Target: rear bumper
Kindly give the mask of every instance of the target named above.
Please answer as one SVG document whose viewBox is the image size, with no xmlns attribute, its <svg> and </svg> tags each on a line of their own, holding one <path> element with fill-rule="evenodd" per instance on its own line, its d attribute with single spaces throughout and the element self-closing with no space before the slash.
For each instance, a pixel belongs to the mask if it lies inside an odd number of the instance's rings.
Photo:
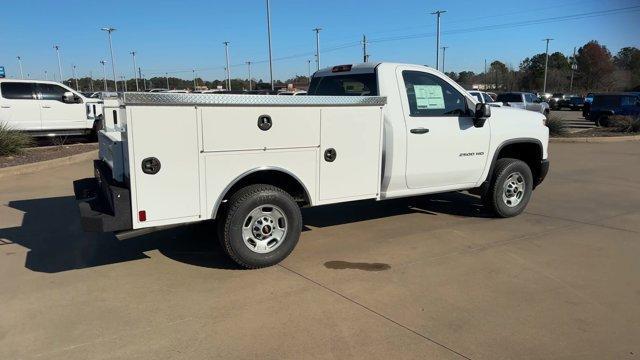
<svg viewBox="0 0 640 360">
<path fill-rule="evenodd" d="M 85 231 L 94 232 L 111 232 L 131 229 L 132 225 L 131 202 L 129 189 L 120 184 L 115 182 L 111 174 L 111 169 L 103 162 L 99 160 L 94 160 L 94 178 L 87 178 L 74 181 L 74 191 L 80 212 L 81 224 Z"/>
</svg>

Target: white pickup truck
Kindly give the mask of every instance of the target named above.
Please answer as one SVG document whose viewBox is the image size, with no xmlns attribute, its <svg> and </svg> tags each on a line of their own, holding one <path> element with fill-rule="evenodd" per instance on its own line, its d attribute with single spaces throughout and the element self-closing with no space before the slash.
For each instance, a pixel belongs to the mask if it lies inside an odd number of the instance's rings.
<svg viewBox="0 0 640 360">
<path fill-rule="evenodd" d="M 101 127 L 102 103 L 101 99 L 89 98 L 63 84 L 51 81 L 29 80 L 0 79 L 0 124 L 5 124 L 13 129 L 23 131 L 34 136 L 79 135 L 95 135 L 96 131 Z"/>
<path fill-rule="evenodd" d="M 100 133 L 100 159 L 94 162 L 95 177 L 74 181 L 74 189 L 80 206 L 82 223 L 86 231 L 118 231 L 216 219 L 219 238 L 227 254 L 243 268 L 258 268 L 276 264 L 290 254 L 298 241 L 302 227 L 300 207 L 323 205 L 366 199 L 381 200 L 435 193 L 467 190 L 482 197 L 498 217 L 512 217 L 523 211 L 536 187 L 547 175 L 548 130 L 543 114 L 509 108 L 493 108 L 475 101 L 464 89 L 440 72 L 424 66 L 389 63 L 367 64 L 333 66 L 315 73 L 307 96 L 134 93 L 120 94 L 115 125 L 110 121 Z"/>
</svg>

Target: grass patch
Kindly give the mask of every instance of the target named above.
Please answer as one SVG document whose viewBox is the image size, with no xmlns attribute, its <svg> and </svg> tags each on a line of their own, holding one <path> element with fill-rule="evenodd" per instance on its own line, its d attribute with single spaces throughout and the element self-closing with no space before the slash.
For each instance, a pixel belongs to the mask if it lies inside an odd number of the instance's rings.
<svg viewBox="0 0 640 360">
<path fill-rule="evenodd" d="M 546 126 L 549 128 L 549 132 L 550 136 L 555 137 L 565 136 L 568 132 L 567 128 L 563 120 L 556 116 L 551 115 L 547 118 L 546 122 Z"/>
<path fill-rule="evenodd" d="M 34 142 L 33 138 L 27 134 L 21 131 L 15 130 L 10 127 L 6 124 L 0 124 L 0 156 L 16 155 L 22 153 L 24 149 L 28 147 L 33 146 Z"/>
<path fill-rule="evenodd" d="M 634 116 L 626 116 L 616 115 L 609 118 L 609 126 L 615 129 L 614 131 L 626 133 L 640 133 L 640 116 L 632 117 Z"/>
</svg>

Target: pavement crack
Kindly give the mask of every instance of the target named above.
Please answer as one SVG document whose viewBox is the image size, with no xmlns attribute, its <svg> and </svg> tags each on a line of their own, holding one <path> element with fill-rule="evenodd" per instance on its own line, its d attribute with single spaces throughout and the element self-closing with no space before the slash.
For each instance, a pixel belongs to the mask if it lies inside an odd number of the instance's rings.
<svg viewBox="0 0 640 360">
<path fill-rule="evenodd" d="M 608 229 L 621 231 L 633 233 L 639 233 L 638 231 L 627 229 L 611 226 L 584 221 L 573 219 L 556 216 L 547 215 L 528 211 L 524 212 L 528 214 L 549 218 L 557 219 L 565 221 L 577 223 L 585 225 L 589 225 Z M 629 215 L 630 214 L 638 212 L 634 210 L 634 211 L 627 212 L 608 217 L 603 218 L 599 220 L 606 220 L 621 216 Z"/>
<path fill-rule="evenodd" d="M 369 312 L 406 330 L 440 347 L 465 359 L 471 360 L 471 358 L 441 343 L 436 340 L 424 335 L 413 329 L 396 321 L 389 317 L 343 294 L 331 288 L 296 271 L 284 265 L 280 264 L 278 266 L 322 288 L 354 304 Z"/>
</svg>

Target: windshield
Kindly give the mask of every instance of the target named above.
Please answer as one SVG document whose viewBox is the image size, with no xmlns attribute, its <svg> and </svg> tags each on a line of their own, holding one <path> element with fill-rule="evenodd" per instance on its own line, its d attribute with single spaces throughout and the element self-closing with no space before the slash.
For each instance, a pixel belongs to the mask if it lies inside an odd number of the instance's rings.
<svg viewBox="0 0 640 360">
<path fill-rule="evenodd" d="M 373 96 L 378 95 L 377 81 L 375 72 L 366 74 L 349 74 L 333 76 L 315 77 L 312 80 L 309 88 L 308 95 L 326 95 L 349 96 Z"/>
<path fill-rule="evenodd" d="M 505 93 L 503 94 L 499 94 L 496 101 L 499 102 L 522 102 L 522 95 L 518 93 Z"/>
</svg>

